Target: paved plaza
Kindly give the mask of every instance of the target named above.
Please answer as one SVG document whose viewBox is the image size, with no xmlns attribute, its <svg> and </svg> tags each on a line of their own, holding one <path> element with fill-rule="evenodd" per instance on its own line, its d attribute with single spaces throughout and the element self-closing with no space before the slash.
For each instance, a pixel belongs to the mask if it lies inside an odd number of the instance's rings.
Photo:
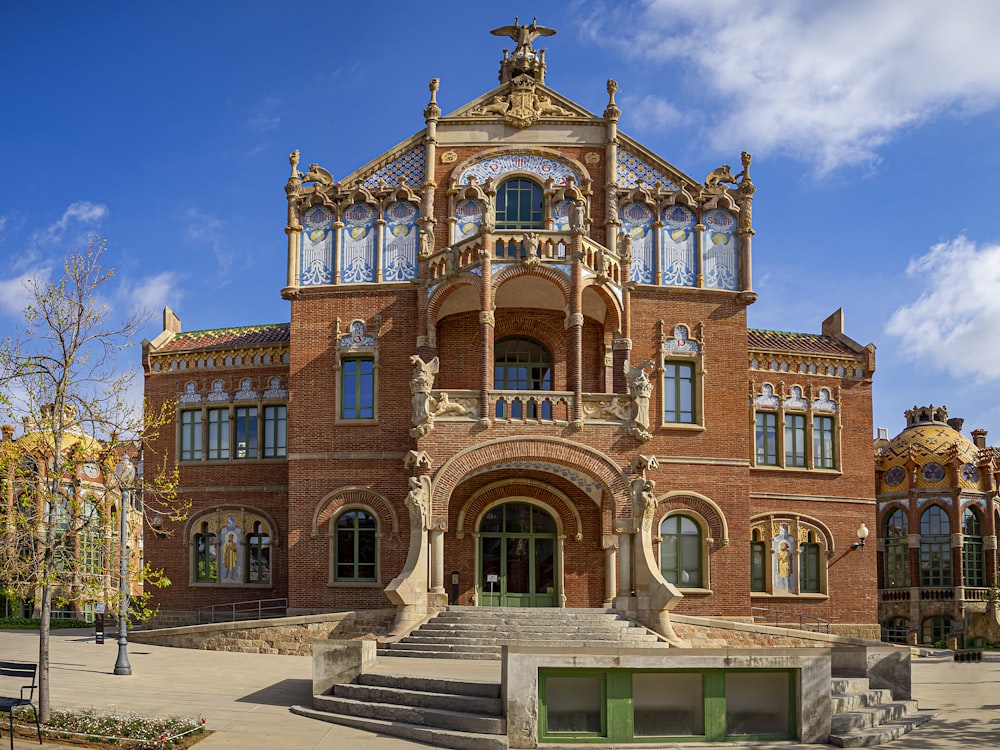
<svg viewBox="0 0 1000 750">
<path fill-rule="evenodd" d="M 53 634 L 51 657 L 52 702 L 54 707 L 89 707 L 157 716 L 176 715 L 205 717 L 213 734 L 196 746 L 200 750 L 217 750 L 261 748 L 291 748 L 306 750 L 425 750 L 430 746 L 365 732 L 290 714 L 287 707 L 298 704 L 310 705 L 311 666 L 309 657 L 212 652 L 133 644 L 128 648 L 133 675 L 113 675 L 118 647 L 112 638 L 98 646 L 88 631 L 60 631 Z M 881 747 L 920 750 L 971 748 L 1000 748 L 1000 653 L 986 653 L 983 661 L 957 664 L 945 653 L 913 660 L 914 695 L 922 709 L 937 710 L 937 717 L 913 733 Z M 498 680 L 500 663 L 397 658 L 381 659 L 377 670 L 478 680 Z M 0 653 L 5 660 L 37 661 L 37 633 L 28 631 L 0 631 Z M 40 746 L 20 739 L 14 746 L 20 750 Z M 0 749 L 9 746 L 5 730 Z M 62 747 L 46 743 L 45 750 Z M 782 749 L 798 747 L 781 742 Z"/>
</svg>

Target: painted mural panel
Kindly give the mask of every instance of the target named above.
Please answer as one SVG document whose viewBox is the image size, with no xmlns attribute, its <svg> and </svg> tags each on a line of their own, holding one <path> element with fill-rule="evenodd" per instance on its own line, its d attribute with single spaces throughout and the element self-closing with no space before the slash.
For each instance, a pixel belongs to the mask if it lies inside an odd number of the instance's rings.
<svg viewBox="0 0 1000 750">
<path fill-rule="evenodd" d="M 333 225 L 334 215 L 328 208 L 321 206 L 313 206 L 304 212 L 301 218 L 303 227 L 300 268 L 300 285 L 305 286 L 328 284 L 332 283 L 333 235 Z"/>
<path fill-rule="evenodd" d="M 474 235 L 479 232 L 483 217 L 482 206 L 479 201 L 472 199 L 462 199 L 456 206 L 455 215 L 456 219 L 455 240 L 457 242 Z"/>
<path fill-rule="evenodd" d="M 387 221 L 383 257 L 383 281 L 389 282 L 400 281 L 407 281 L 415 277 L 417 268 L 416 261 L 418 232 L 416 225 L 419 209 L 414 203 L 406 201 L 395 201 L 386 208 L 385 217 Z"/>
<path fill-rule="evenodd" d="M 569 213 L 572 202 L 569 200 L 563 200 L 556 202 L 553 206 L 553 229 L 556 231 L 569 231 Z"/>
<path fill-rule="evenodd" d="M 682 205 L 673 205 L 663 210 L 662 215 L 663 230 L 661 267 L 663 285 L 692 287 L 696 285 L 696 239 L 694 229 L 696 217 L 693 211 Z"/>
<path fill-rule="evenodd" d="M 375 223 L 377 212 L 373 207 L 361 202 L 357 202 L 348 207 L 344 214 L 345 229 L 342 242 L 341 265 L 341 282 L 346 283 L 362 283 L 375 281 L 375 242 L 376 238 Z"/>
<path fill-rule="evenodd" d="M 624 231 L 628 233 L 632 240 L 632 264 L 630 270 L 630 279 L 635 282 L 649 284 L 653 282 L 653 266 L 654 238 L 652 229 L 653 223 L 653 211 L 644 204 L 636 202 L 629 202 L 621 207 L 619 213 Z"/>
<path fill-rule="evenodd" d="M 218 536 L 221 546 L 221 552 L 219 570 L 219 584 L 243 584 L 241 572 L 243 552 L 242 537 L 242 529 L 236 525 L 234 515 L 228 515 L 226 525 L 220 529 Z"/>
<path fill-rule="evenodd" d="M 795 563 L 796 559 L 797 543 L 794 537 L 790 533 L 788 524 L 782 522 L 779 527 L 779 532 L 772 538 L 772 548 L 775 562 L 772 594 L 777 595 L 797 594 Z"/>
<path fill-rule="evenodd" d="M 736 229 L 736 216 L 725 209 L 713 209 L 705 213 L 704 222 L 706 229 L 705 256 L 705 286 L 709 288 L 736 290 L 738 277 L 735 229 Z"/>
<path fill-rule="evenodd" d="M 568 166 L 548 158 L 530 154 L 503 154 L 474 164 L 463 172 L 459 180 L 459 184 L 467 184 L 469 177 L 475 177 L 481 185 L 490 177 L 496 180 L 507 174 L 517 172 L 534 174 L 543 182 L 551 178 L 556 186 L 567 184 L 567 178 L 572 177 L 577 185 L 581 184 L 580 176 Z"/>
</svg>

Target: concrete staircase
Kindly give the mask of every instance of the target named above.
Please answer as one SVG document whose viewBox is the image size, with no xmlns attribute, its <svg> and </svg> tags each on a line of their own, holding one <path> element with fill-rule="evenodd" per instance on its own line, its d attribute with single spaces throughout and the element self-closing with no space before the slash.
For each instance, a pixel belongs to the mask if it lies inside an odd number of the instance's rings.
<svg viewBox="0 0 1000 750">
<path fill-rule="evenodd" d="M 534 646 L 544 646 L 549 643 L 561 645 L 571 642 L 580 646 L 618 644 L 629 647 L 668 647 L 655 634 L 620 617 L 614 610 L 596 609 L 514 608 L 497 608 L 450 606 L 399 641 L 388 643 L 377 652 L 382 656 L 467 659 L 500 659 L 502 645 L 509 641 L 527 642 Z"/>
<path fill-rule="evenodd" d="M 871 690 L 867 678 L 836 678 L 832 679 L 833 716 L 831 726 L 830 744 L 840 747 L 865 747 L 874 746 L 897 738 L 928 721 L 934 716 L 933 712 L 919 710 L 915 700 L 893 701 L 890 690 Z"/>
<path fill-rule="evenodd" d="M 499 684 L 380 674 L 362 674 L 355 683 L 337 685 L 331 695 L 318 695 L 313 697 L 313 708 L 296 706 L 291 709 L 296 714 L 377 733 L 423 742 L 436 747 L 463 750 L 507 750 L 506 723 L 503 714 Z"/>
</svg>

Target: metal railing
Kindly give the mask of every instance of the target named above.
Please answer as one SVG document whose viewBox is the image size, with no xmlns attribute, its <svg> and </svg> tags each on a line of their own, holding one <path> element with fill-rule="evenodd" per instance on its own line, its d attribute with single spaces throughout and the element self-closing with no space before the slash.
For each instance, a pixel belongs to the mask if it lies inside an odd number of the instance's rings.
<svg viewBox="0 0 1000 750">
<path fill-rule="evenodd" d="M 232 622 L 240 620 L 257 620 L 274 617 L 284 617 L 287 613 L 287 598 L 275 599 L 253 600 L 200 607 L 195 610 L 197 624 L 209 624 L 217 622 Z"/>
<path fill-rule="evenodd" d="M 766 624 L 781 627 L 817 632 L 830 633 L 830 622 L 821 618 L 799 613 L 758 607 L 751 607 L 751 616 L 755 625 L 759 620 Z M 759 615 L 754 613 L 764 613 Z"/>
</svg>

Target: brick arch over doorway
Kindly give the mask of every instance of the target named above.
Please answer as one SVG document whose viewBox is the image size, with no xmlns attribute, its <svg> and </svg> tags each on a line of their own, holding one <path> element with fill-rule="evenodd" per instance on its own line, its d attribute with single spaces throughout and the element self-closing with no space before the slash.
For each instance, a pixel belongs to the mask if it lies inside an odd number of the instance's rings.
<svg viewBox="0 0 1000 750">
<path fill-rule="evenodd" d="M 432 504 L 434 516 L 447 516 L 452 494 L 460 483 L 469 476 L 506 465 L 515 470 L 520 467 L 529 470 L 557 473 L 552 467 L 563 467 L 567 473 L 575 472 L 585 485 L 581 487 L 601 509 L 603 533 L 611 533 L 613 517 L 631 517 L 628 485 L 623 477 L 621 468 L 607 456 L 592 448 L 558 438 L 532 437 L 513 437 L 500 439 L 472 446 L 455 455 L 442 466 L 435 476 Z"/>
</svg>

